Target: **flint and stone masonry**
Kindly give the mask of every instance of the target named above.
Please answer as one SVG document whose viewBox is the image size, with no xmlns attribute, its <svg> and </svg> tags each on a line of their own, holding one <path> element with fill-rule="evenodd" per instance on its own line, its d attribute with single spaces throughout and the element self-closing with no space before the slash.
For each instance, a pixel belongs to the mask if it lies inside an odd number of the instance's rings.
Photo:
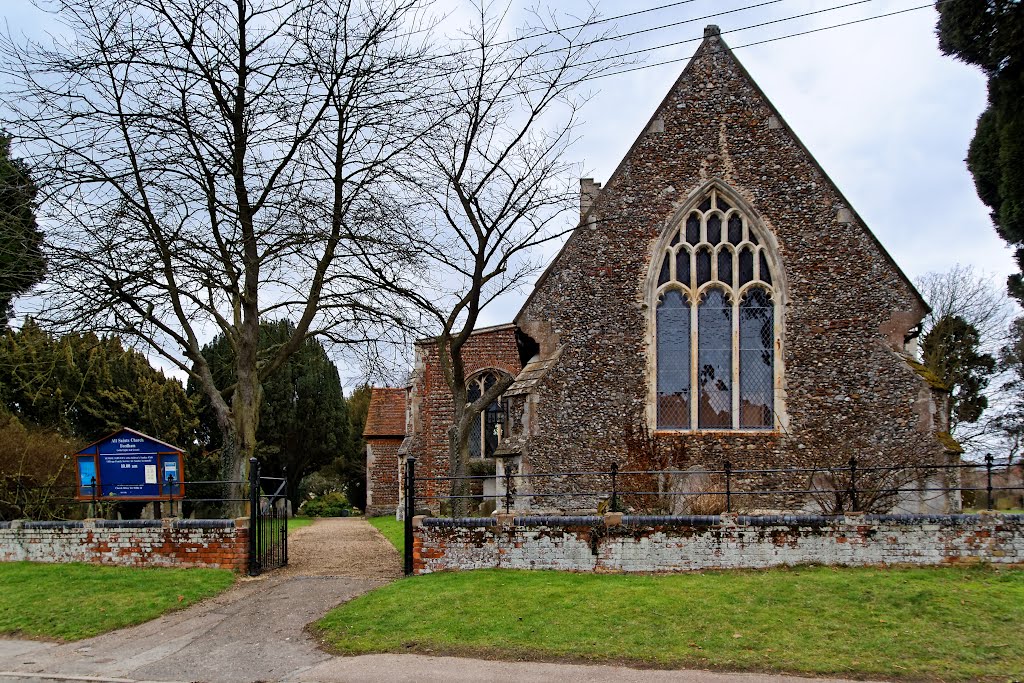
<svg viewBox="0 0 1024 683">
<path fill-rule="evenodd" d="M 504 339 L 493 360 L 474 359 L 473 370 L 491 365 L 519 374 L 506 395 L 509 412 L 504 441 L 496 451 L 499 473 L 508 467 L 519 473 L 583 472 L 607 469 L 612 461 L 630 469 L 720 469 L 727 460 L 734 469 L 836 467 L 856 457 L 862 466 L 958 463 L 960 448 L 948 435 L 948 392 L 914 360 L 916 338 L 927 304 L 722 40 L 718 27 L 709 26 L 700 47 L 610 178 L 603 184 L 587 178 L 581 182 L 581 222 L 542 276 L 512 324 L 481 333 L 479 341 Z M 768 352 L 773 354 L 769 384 L 771 418 L 759 428 L 663 428 L 658 422 L 656 317 L 661 256 L 691 215 L 713 193 L 742 211 L 771 267 L 770 292 L 774 318 Z M 419 342 L 402 454 L 416 454 L 424 477 L 447 474 L 446 432 L 451 405 L 433 376 L 431 341 Z M 566 482 L 524 477 L 519 483 L 515 509 L 520 512 L 593 513 L 599 501 L 590 496 L 530 497 L 530 493 L 559 494 Z M 741 498 L 745 512 L 818 511 L 805 495 Z M 952 493 L 897 504 L 899 512 L 942 513 L 959 510 L 959 497 Z M 733 481 L 736 489 L 807 489 L 807 476 L 783 476 Z M 650 463 L 650 449 L 636 447 L 653 439 L 663 458 Z M 577 490 L 591 490 L 605 483 L 576 481 Z M 954 478 L 930 484 L 957 486 Z M 510 354 L 519 350 L 521 366 Z"/>
<path fill-rule="evenodd" d="M 813 564 L 852 566 L 942 566 L 984 563 L 1024 567 L 1024 515 L 984 513 L 977 515 L 876 515 L 856 514 L 838 518 L 802 515 L 746 517 L 734 514 L 681 517 L 647 517 L 610 514 L 600 517 L 518 517 L 498 515 L 497 519 L 454 520 L 417 518 L 414 539 L 414 571 L 420 574 L 440 571 L 492 568 L 616 572 L 672 572 L 714 569 L 759 568 Z"/>
</svg>

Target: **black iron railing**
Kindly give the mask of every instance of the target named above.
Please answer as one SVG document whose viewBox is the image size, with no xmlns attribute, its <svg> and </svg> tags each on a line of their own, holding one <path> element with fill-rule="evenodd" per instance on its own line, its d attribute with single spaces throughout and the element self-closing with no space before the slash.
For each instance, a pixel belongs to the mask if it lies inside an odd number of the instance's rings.
<svg viewBox="0 0 1024 683">
<path fill-rule="evenodd" d="M 1023 464 L 1008 461 L 999 463 L 989 454 L 979 463 L 900 465 L 870 465 L 851 457 L 846 463 L 834 466 L 789 468 L 737 468 L 727 460 L 717 469 L 629 469 L 611 461 L 606 469 L 587 471 L 517 472 L 510 465 L 499 475 L 416 476 L 415 458 L 407 458 L 403 474 L 403 512 L 406 520 L 405 573 L 412 573 L 413 531 L 411 520 L 417 513 L 435 516 L 467 517 L 500 512 L 511 513 L 526 510 L 616 512 L 711 514 L 757 510 L 790 510 L 801 507 L 835 515 L 851 512 L 886 512 L 900 505 L 943 505 L 948 508 L 995 509 L 997 501 L 1008 502 L 1015 508 L 1024 507 Z M 485 482 L 494 486 L 494 494 L 481 494 Z"/>
</svg>

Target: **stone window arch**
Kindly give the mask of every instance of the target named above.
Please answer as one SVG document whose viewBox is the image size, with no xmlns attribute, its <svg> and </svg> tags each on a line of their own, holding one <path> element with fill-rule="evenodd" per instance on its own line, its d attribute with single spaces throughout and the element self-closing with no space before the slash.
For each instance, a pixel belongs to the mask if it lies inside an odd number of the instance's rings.
<svg viewBox="0 0 1024 683">
<path fill-rule="evenodd" d="M 480 458 L 492 456 L 502 437 L 500 427 L 503 421 L 504 411 L 501 396 L 480 412 L 470 429 L 469 442 L 469 452 L 470 458 Z M 497 370 L 486 370 L 473 375 L 467 382 L 467 403 L 473 403 L 487 390 L 493 386 L 504 373 Z"/>
<path fill-rule="evenodd" d="M 652 319 L 654 350 L 654 408 L 657 430 L 772 430 L 779 426 L 780 347 L 780 268 L 768 235 L 755 224 L 751 213 L 714 184 L 673 222 L 660 241 L 652 263 Z"/>
</svg>

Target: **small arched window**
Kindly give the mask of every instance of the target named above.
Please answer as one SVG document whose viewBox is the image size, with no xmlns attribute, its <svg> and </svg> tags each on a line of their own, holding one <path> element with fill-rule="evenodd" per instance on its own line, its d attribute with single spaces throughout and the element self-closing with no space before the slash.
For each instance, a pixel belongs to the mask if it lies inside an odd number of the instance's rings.
<svg viewBox="0 0 1024 683">
<path fill-rule="evenodd" d="M 492 402 L 486 409 L 482 410 L 470 428 L 469 443 L 469 454 L 471 458 L 489 457 L 493 454 L 499 443 L 501 436 L 501 426 L 504 419 L 504 411 L 501 397 Z M 497 382 L 498 374 L 494 371 L 486 371 L 470 379 L 467 384 L 467 403 L 473 403 Z"/>
<path fill-rule="evenodd" d="M 773 429 L 775 425 L 775 383 L 777 326 L 775 308 L 777 297 L 772 259 L 747 215 L 714 189 L 672 229 L 654 263 L 658 273 L 655 296 L 656 396 L 657 428 L 683 430 Z"/>
</svg>

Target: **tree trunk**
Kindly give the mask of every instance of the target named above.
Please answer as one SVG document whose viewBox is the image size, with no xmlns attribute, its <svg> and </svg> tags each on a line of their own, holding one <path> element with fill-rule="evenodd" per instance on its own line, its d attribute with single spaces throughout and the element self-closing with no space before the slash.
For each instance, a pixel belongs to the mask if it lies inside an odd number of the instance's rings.
<svg viewBox="0 0 1024 683">
<path fill-rule="evenodd" d="M 451 516 L 456 517 L 466 516 L 468 508 L 468 496 L 470 492 L 470 482 L 462 477 L 468 476 L 469 450 L 468 446 L 469 426 L 468 412 L 465 400 L 460 403 L 456 402 L 455 411 L 452 423 L 448 430 L 449 454 L 449 476 L 452 477 L 450 492 L 450 499 Z"/>
</svg>

